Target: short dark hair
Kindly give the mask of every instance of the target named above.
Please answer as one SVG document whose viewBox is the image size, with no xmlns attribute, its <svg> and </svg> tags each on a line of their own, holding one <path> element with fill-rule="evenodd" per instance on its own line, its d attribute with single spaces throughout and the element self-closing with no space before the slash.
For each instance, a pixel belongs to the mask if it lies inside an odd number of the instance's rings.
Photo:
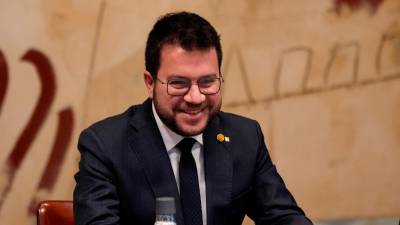
<svg viewBox="0 0 400 225">
<path fill-rule="evenodd" d="M 152 77 L 156 78 L 160 64 L 161 50 L 164 45 L 169 44 L 177 44 L 189 51 L 197 49 L 204 50 L 214 47 L 217 54 L 219 69 L 221 68 L 222 58 L 222 53 L 220 41 L 220 38 L 213 26 L 206 20 L 197 14 L 188 12 L 180 12 L 176 13 L 170 13 L 163 16 L 156 22 L 149 34 L 146 45 L 145 54 L 145 62 L 146 70 L 151 73 Z"/>
</svg>

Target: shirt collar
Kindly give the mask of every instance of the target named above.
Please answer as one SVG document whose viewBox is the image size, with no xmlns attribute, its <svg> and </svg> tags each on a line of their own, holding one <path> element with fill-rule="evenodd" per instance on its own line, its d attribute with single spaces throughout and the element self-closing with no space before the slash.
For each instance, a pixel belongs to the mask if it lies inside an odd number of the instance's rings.
<svg viewBox="0 0 400 225">
<path fill-rule="evenodd" d="M 165 146 L 167 151 L 169 152 L 171 150 L 185 137 L 176 133 L 166 126 L 160 118 L 156 110 L 155 109 L 154 102 L 152 102 L 152 112 L 156 121 L 157 126 L 160 132 Z M 202 145 L 203 145 L 203 135 L 202 133 L 194 136 L 189 136 L 194 139 Z"/>
</svg>

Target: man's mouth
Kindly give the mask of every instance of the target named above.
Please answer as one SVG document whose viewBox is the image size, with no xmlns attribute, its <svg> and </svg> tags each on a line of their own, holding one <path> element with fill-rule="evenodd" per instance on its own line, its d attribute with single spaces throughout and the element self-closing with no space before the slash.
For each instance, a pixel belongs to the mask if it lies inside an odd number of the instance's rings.
<svg viewBox="0 0 400 225">
<path fill-rule="evenodd" d="M 204 109 L 186 109 L 188 110 L 183 110 L 183 112 L 187 114 L 194 115 L 201 113 L 203 110 Z"/>
</svg>

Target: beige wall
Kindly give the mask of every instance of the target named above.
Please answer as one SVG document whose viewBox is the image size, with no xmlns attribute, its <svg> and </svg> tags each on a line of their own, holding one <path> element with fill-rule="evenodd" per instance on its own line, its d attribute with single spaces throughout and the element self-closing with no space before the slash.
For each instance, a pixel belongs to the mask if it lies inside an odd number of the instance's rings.
<svg viewBox="0 0 400 225">
<path fill-rule="evenodd" d="M 30 206 L 40 199 L 71 199 L 74 185 L 73 177 L 79 158 L 75 146 L 80 130 L 93 122 L 126 109 L 129 105 L 142 102 L 146 96 L 142 79 L 144 44 L 148 32 L 158 16 L 169 11 L 186 10 L 197 12 L 212 22 L 221 34 L 225 56 L 222 70 L 226 81 L 223 88 L 224 110 L 246 115 L 256 119 L 262 124 L 270 151 L 280 172 L 299 203 L 313 220 L 362 217 L 398 216 L 400 212 L 400 182 L 398 178 L 400 168 L 400 2 L 396 0 L 376 0 L 362 1 L 340 0 L 322 1 L 256 0 L 160 1 L 156 2 L 119 0 L 50 0 L 12 1 L 0 0 L 0 127 L 2 131 L 0 137 L 0 225 L 35 224 Z"/>
</svg>

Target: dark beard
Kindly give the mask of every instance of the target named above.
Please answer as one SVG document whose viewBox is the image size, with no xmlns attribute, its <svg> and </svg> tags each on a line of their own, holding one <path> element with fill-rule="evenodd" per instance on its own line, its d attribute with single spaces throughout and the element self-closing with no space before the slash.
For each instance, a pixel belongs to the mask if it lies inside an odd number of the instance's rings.
<svg viewBox="0 0 400 225">
<path fill-rule="evenodd" d="M 218 105 L 210 110 L 209 116 L 206 123 L 207 124 L 202 130 L 197 133 L 193 134 L 184 132 L 184 131 L 179 128 L 177 123 L 174 118 L 175 117 L 169 117 L 161 108 L 159 104 L 156 92 L 154 90 L 153 96 L 154 96 L 153 100 L 156 111 L 159 117 L 166 126 L 173 131 L 178 134 L 184 136 L 194 136 L 202 133 L 205 129 L 209 123 L 211 121 L 214 119 L 220 110 L 222 103 L 222 101 L 219 102 Z"/>
</svg>

